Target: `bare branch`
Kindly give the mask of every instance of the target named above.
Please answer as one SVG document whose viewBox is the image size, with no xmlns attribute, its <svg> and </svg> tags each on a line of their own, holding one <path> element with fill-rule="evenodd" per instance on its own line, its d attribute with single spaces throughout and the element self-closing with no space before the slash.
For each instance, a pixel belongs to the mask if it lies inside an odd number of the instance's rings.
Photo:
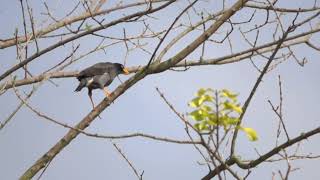
<svg viewBox="0 0 320 180">
<path fill-rule="evenodd" d="M 52 24 L 45 28 L 37 31 L 35 34 L 36 37 L 41 37 L 44 35 L 54 31 L 58 29 L 79 21 L 82 21 L 90 17 L 91 17 L 90 13 L 88 12 L 83 13 L 83 14 L 69 18 L 64 19 L 56 22 L 57 23 Z M 92 15 L 92 16 L 96 16 L 103 15 L 119 10 L 137 6 L 143 5 L 147 3 L 146 1 L 140 1 L 142 2 L 137 2 L 121 6 L 119 6 L 112 8 L 104 10 L 99 10 L 100 8 L 98 4 L 96 8 L 97 9 L 99 11 L 95 11 Z M 4 40 L 0 41 L 0 49 L 3 49 L 12 46 L 16 44 L 15 38 L 11 38 Z M 31 34 L 28 34 L 26 38 L 25 36 L 18 37 L 18 43 L 23 43 L 27 41 L 29 39 L 31 40 L 35 37 Z M 171 0 L 154 0 L 151 2 L 155 3 L 159 3 L 169 1 Z"/>
<path fill-rule="evenodd" d="M 77 34 L 71 37 L 65 39 L 42 50 L 37 53 L 34 54 L 28 58 L 9 69 L 1 75 L 0 76 L 0 81 L 9 75 L 23 66 L 27 64 L 40 56 L 72 41 L 76 39 L 78 39 L 84 36 L 89 35 L 97 31 L 108 28 L 108 27 L 113 26 L 120 23 L 125 22 L 133 18 L 140 17 L 147 14 L 153 13 L 162 9 L 168 6 L 174 2 L 176 1 L 169 1 L 169 2 L 156 8 L 149 10 L 138 12 L 124 17 L 103 25 L 104 26 L 99 26 L 90 30 Z"/>
<path fill-rule="evenodd" d="M 74 127 L 82 130 L 89 126 L 92 121 L 106 108 L 118 97 L 122 94 L 129 88 L 149 74 L 160 72 L 164 71 L 168 69 L 172 66 L 183 60 L 185 57 L 191 53 L 214 33 L 218 30 L 220 26 L 236 12 L 241 9 L 248 0 L 239 0 L 229 9 L 211 26 L 202 34 L 184 49 L 176 54 L 175 56 L 168 60 L 159 64 L 151 64 L 147 71 L 142 70 L 137 72 L 134 76 L 130 78 L 116 89 L 109 98 L 110 99 L 106 98 Z M 21 176 L 21 179 L 30 179 L 38 172 L 65 147 L 80 133 L 74 130 L 70 130 L 64 137 L 37 161 Z M 160 8 L 157 8 L 152 11 L 154 11 Z M 138 13 L 138 15 L 144 15 L 139 13 Z M 165 4 L 169 6 L 169 3 Z M 146 13 L 150 13 L 151 10 Z"/>
<path fill-rule="evenodd" d="M 303 140 L 320 133 L 320 127 L 318 127 L 314 129 L 300 135 L 276 147 L 270 150 L 270 151 L 256 159 L 256 160 L 251 161 L 248 163 L 244 163 L 240 162 L 237 158 L 233 157 L 229 159 L 223 164 L 211 171 L 205 176 L 201 179 L 204 180 L 209 180 L 220 172 L 226 169 L 225 165 L 231 166 L 235 164 L 237 164 L 240 168 L 245 169 L 250 169 L 255 167 L 262 163 L 266 160 L 275 155 L 282 150 L 295 144 Z"/>
<path fill-rule="evenodd" d="M 135 175 L 136 175 L 139 180 L 143 180 L 142 179 L 143 172 L 141 175 L 139 175 L 137 170 L 136 169 L 133 165 L 128 159 L 119 147 L 114 143 L 112 143 L 113 145 L 119 153 L 125 160 L 129 165 L 133 171 Z"/>
</svg>

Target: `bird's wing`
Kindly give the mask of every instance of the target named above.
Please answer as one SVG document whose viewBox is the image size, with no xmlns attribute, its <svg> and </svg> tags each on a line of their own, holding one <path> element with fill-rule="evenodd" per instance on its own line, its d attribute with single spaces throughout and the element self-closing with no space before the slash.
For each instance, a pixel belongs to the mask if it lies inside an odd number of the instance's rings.
<svg viewBox="0 0 320 180">
<path fill-rule="evenodd" d="M 109 73 L 105 73 L 102 75 L 98 75 L 94 76 L 93 81 L 93 83 L 98 84 L 99 84 L 100 87 L 109 86 L 107 85 L 111 84 L 112 80 L 113 80 L 110 75 Z"/>
<path fill-rule="evenodd" d="M 113 67 L 113 63 L 105 62 L 103 63 L 98 63 L 94 65 L 87 68 L 80 72 L 77 78 L 80 79 L 88 77 L 92 77 L 97 75 L 101 75 L 111 70 L 108 70 Z"/>
</svg>

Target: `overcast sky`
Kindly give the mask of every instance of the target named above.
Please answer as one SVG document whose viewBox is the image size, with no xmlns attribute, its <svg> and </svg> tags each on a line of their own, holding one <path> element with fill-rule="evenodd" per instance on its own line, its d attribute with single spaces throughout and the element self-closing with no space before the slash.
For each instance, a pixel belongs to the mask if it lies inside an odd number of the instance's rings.
<svg viewBox="0 0 320 180">
<path fill-rule="evenodd" d="M 174 113 L 167 106 L 156 92 L 155 87 L 159 88 L 180 113 L 185 113 L 191 110 L 186 104 L 193 98 L 195 92 L 202 87 L 208 87 L 218 89 L 226 88 L 240 93 L 239 100 L 243 104 L 255 82 L 258 76 L 258 72 L 248 59 L 241 62 L 232 64 L 215 66 L 193 67 L 186 71 L 178 72 L 169 71 L 149 76 L 138 83 L 121 96 L 94 121 L 86 131 L 99 134 L 118 135 L 140 132 L 157 136 L 184 139 L 188 138 L 184 130 L 184 126 Z M 52 161 L 42 178 L 47 180 L 66 179 L 135 179 L 136 177 L 126 162 L 114 148 L 112 142 L 116 142 L 140 173 L 144 171 L 143 177 L 148 180 L 175 179 L 191 180 L 200 178 L 207 174 L 208 170 L 206 166 L 202 166 L 197 163 L 202 161 L 201 157 L 194 147 L 190 145 L 180 145 L 139 138 L 112 141 L 79 135 Z M 238 135 L 237 154 L 244 159 L 252 159 L 257 157 L 254 147 L 262 154 L 274 147 L 278 120 L 267 101 L 272 100 L 275 104 L 279 102 L 278 75 L 281 75 L 284 100 L 284 117 L 290 137 L 294 137 L 319 125 L 318 111 L 320 106 L 320 86 L 319 82 L 320 70 L 319 53 L 305 46 L 295 46 L 294 50 L 300 58 L 307 57 L 308 63 L 303 67 L 299 66 L 293 59 L 289 59 L 267 74 L 254 97 L 244 118 L 244 125 L 255 129 L 259 134 L 259 141 L 250 143 L 242 132 Z M 0 133 L 0 179 L 16 179 L 40 157 L 70 130 L 44 120 L 24 106 Z M 74 125 L 92 110 L 86 89 L 78 93 L 73 92 L 79 82 L 74 78 L 53 79 L 58 87 L 47 81 L 39 87 L 36 93 L 29 101 L 31 105 L 45 114 L 69 125 Z M 0 7 L 0 39 L 12 37 L 16 27 L 22 32 L 21 12 L 19 1 L 3 0 Z M 120 45 L 110 49 L 106 53 L 100 52 L 90 56 L 67 69 L 68 70 L 80 70 L 99 61 L 109 61 L 123 63 L 125 47 Z M 34 62 L 30 64 L 30 70 L 33 74 L 37 74 L 57 63 L 71 51 L 71 45 L 67 45 L 39 58 Z M 293 168 L 301 168 L 290 175 L 293 180 L 307 179 L 320 179 L 319 170 L 319 160 L 293 161 Z M 180 2 L 167 9 L 165 13 L 157 13 L 153 16 L 160 18 L 150 23 L 155 27 L 166 29 L 185 5 Z M 6 119 L 19 103 L 13 89 L 0 96 L 0 121 Z M 249 179 L 272 179 L 272 171 L 277 173 L 278 169 L 286 171 L 286 162 L 272 164 L 262 164 L 252 172 Z M 0 73 L 17 62 L 15 46 L 0 51 Z M 312 152 L 320 155 L 319 134 L 302 143 L 301 152 L 306 154 Z M 70 11 L 74 5 L 74 1 L 60 1 L 54 2 L 48 2 L 58 17 Z M 229 53 L 228 46 L 208 46 L 205 58 L 220 57 Z M 84 37 L 80 41 L 79 55 L 94 47 L 99 39 L 95 37 Z M 138 51 L 128 57 L 128 66 L 146 63 L 149 57 L 145 53 Z M 200 33 L 194 33 L 185 39 L 165 57 L 169 57 L 194 39 Z M 290 1 L 289 7 L 312 7 L 313 0 L 302 1 Z M 45 11 L 44 5 L 39 1 L 30 2 L 36 16 Z M 234 52 L 245 49 L 241 43 L 237 41 L 241 37 L 232 35 Z M 122 36 L 122 24 L 107 31 L 110 36 Z M 93 95 L 96 105 L 104 98 L 103 91 L 96 90 Z M 199 2 L 196 7 L 211 9 L 212 2 Z M 127 30 L 128 34 L 133 34 L 141 29 L 132 25 Z M 261 39 L 260 44 L 272 41 L 270 33 Z M 121 82 L 116 78 L 109 89 L 114 90 Z M 120 16 L 116 13 L 105 16 L 107 21 Z M 241 12 L 235 19 L 237 20 L 249 16 Z M 40 43 L 43 48 L 49 46 L 52 40 Z M 199 59 L 199 53 L 195 53 L 187 58 Z M 261 68 L 265 61 L 254 58 Z M 319 42 L 319 34 L 311 38 L 315 42 Z M 104 8 L 113 6 L 114 1 L 110 1 Z M 127 77 L 121 75 L 120 79 L 124 82 Z M 18 79 L 22 78 L 23 73 L 18 72 Z M 19 90 L 29 90 L 31 87 L 23 87 Z M 282 6 L 290 0 L 282 0 Z M 285 140 L 284 135 L 281 140 Z"/>
</svg>

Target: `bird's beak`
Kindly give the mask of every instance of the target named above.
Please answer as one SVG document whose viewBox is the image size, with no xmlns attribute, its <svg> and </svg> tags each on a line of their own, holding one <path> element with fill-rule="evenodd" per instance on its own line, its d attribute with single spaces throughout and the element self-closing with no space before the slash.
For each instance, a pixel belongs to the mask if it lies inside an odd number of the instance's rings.
<svg viewBox="0 0 320 180">
<path fill-rule="evenodd" d="M 128 75 L 130 73 L 127 68 L 123 68 L 123 71 L 125 75 Z"/>
</svg>

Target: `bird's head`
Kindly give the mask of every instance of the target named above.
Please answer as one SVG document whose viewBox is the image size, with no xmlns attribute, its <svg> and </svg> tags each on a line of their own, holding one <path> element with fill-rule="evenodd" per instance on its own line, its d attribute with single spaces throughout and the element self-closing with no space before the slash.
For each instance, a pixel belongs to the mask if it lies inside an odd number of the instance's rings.
<svg viewBox="0 0 320 180">
<path fill-rule="evenodd" d="M 128 69 L 123 66 L 122 64 L 118 63 L 114 63 L 114 64 L 116 68 L 120 75 L 121 74 L 125 74 L 125 75 L 129 74 L 129 73 Z"/>
</svg>

